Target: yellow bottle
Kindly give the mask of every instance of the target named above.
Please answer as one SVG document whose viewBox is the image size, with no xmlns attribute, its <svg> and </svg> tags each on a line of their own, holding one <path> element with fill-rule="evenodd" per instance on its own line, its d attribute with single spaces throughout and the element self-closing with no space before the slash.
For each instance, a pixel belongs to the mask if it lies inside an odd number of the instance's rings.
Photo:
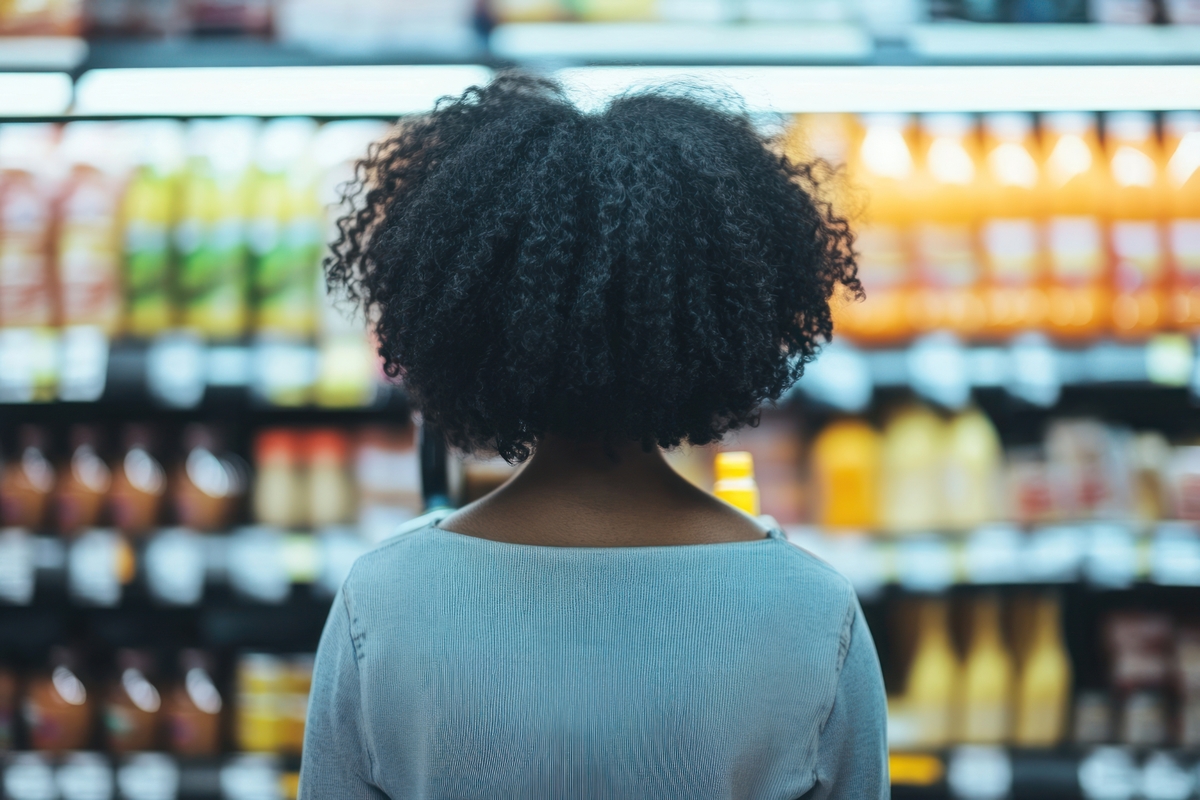
<svg viewBox="0 0 1200 800">
<path fill-rule="evenodd" d="M 1014 744 L 1025 747 L 1051 747 L 1062 741 L 1066 728 L 1069 696 L 1071 687 L 1071 666 L 1062 641 L 1059 603 L 1054 596 L 1040 598 L 1033 612 L 1033 626 L 1027 652 L 1022 665 L 1017 693 L 1017 709 Z"/>
<path fill-rule="evenodd" d="M 954 703 L 960 679 L 960 664 L 950 640 L 948 626 L 948 609 L 944 600 L 930 599 L 923 602 L 918 612 L 918 640 L 908 675 L 904 703 L 913 724 L 914 742 L 917 746 L 934 748 L 946 746 L 951 740 Z"/>
<path fill-rule="evenodd" d="M 717 453 L 714 463 L 714 474 L 715 478 L 713 494 L 717 497 L 752 516 L 758 516 L 760 512 L 760 499 L 758 486 L 754 478 L 753 458 L 750 453 L 742 451 Z"/>
<path fill-rule="evenodd" d="M 812 474 L 816 489 L 819 524 L 828 528 L 871 530 L 878 528 L 879 487 L 881 450 L 880 436 L 871 426 L 858 419 L 846 419 L 834 422 L 825 427 L 814 442 L 812 453 Z"/>
<path fill-rule="evenodd" d="M 977 409 L 957 414 L 947 425 L 943 492 L 943 513 L 947 527 L 958 530 L 966 530 L 997 519 L 1003 466 L 1003 454 L 999 438 L 990 420 Z"/>
<path fill-rule="evenodd" d="M 961 703 L 960 739 L 967 743 L 998 744 L 1007 741 L 1011 730 L 1011 711 L 1013 696 L 1013 663 L 1001 637 L 1000 608 L 999 598 L 994 595 L 985 595 L 975 600 L 972 609 L 970 643 L 963 670 L 963 687 Z"/>
<path fill-rule="evenodd" d="M 928 531 L 941 527 L 944 520 L 943 486 L 945 441 L 945 424 L 934 412 L 924 406 L 914 405 L 901 410 L 890 419 L 884 431 L 882 453 L 882 493 L 880 520 L 884 529 L 894 532 L 909 533 Z"/>
</svg>

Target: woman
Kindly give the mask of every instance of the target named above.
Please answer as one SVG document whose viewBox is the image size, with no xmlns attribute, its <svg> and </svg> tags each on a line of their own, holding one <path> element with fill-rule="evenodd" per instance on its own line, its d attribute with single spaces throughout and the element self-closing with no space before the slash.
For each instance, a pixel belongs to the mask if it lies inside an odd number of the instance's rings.
<svg viewBox="0 0 1200 800">
<path fill-rule="evenodd" d="M 497 492 L 460 510 L 421 519 L 357 562 L 333 605 L 317 654 L 301 777 L 300 798 L 887 798 L 884 692 L 875 648 L 850 585 L 827 565 L 676 475 L 659 449 L 714 442 L 787 389 L 832 329 L 828 301 L 839 288 L 859 293 L 848 227 L 818 196 L 813 168 L 781 157 L 741 113 L 669 91 L 622 96 L 594 115 L 579 111 L 551 82 L 507 75 L 400 126 L 360 164 L 354 213 L 343 219 L 328 270 L 329 284 L 359 302 L 373 322 L 388 375 L 401 378 L 425 417 L 461 449 L 494 451 L 525 467 Z"/>
</svg>

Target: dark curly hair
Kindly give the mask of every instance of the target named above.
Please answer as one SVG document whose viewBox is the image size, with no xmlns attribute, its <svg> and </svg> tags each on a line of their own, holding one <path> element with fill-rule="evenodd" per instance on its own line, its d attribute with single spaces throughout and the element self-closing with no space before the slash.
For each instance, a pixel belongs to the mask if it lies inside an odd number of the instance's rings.
<svg viewBox="0 0 1200 800">
<path fill-rule="evenodd" d="M 543 434 L 637 440 L 647 447 L 708 443 L 756 419 L 756 407 L 788 390 L 832 330 L 829 301 L 839 286 L 860 295 L 849 225 L 820 196 L 819 166 L 791 161 L 754 127 L 747 114 L 674 87 L 619 96 L 594 114 L 579 110 L 552 81 L 510 73 L 438 104 L 432 114 L 403 120 L 388 137 L 372 146 L 345 193 L 353 209 L 339 221 L 339 234 L 326 265 L 328 284 L 361 306 L 372 322 L 387 375 L 401 379 L 425 419 L 441 428 L 455 447 L 496 451 L 508 461 L 522 461 Z"/>
</svg>

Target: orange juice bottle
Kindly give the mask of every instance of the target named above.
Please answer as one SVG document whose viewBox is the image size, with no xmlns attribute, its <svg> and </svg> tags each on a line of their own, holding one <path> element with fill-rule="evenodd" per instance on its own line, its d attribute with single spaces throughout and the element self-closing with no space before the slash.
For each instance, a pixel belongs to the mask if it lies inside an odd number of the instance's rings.
<svg viewBox="0 0 1200 800">
<path fill-rule="evenodd" d="M 880 521 L 884 529 L 897 533 L 917 533 L 939 529 L 945 522 L 944 475 L 947 429 L 941 418 L 926 406 L 913 405 L 896 411 L 889 420 L 884 431 L 881 452 L 881 490 Z"/>
<path fill-rule="evenodd" d="M 1169 159 L 1165 170 L 1169 203 L 1168 210 L 1167 248 L 1171 264 L 1170 277 L 1170 318 L 1175 327 L 1192 332 L 1200 329 L 1200 112 L 1173 112 L 1164 116 L 1164 132 Z"/>
<path fill-rule="evenodd" d="M 1108 202 L 1110 247 L 1113 261 L 1113 297 L 1111 314 L 1114 333 L 1127 337 L 1142 337 L 1158 330 L 1166 321 L 1166 295 L 1167 261 L 1162 234 L 1162 224 L 1166 203 L 1162 153 L 1157 139 L 1153 116 L 1146 112 L 1119 112 L 1106 115 L 1106 144 L 1112 187 Z"/>
<path fill-rule="evenodd" d="M 872 530 L 878 527 L 878 517 L 881 446 L 879 434 L 869 425 L 860 419 L 847 419 L 834 422 L 825 427 L 814 441 L 811 458 L 811 471 L 817 495 L 818 521 L 823 527 L 861 530 Z"/>
<path fill-rule="evenodd" d="M 854 183 L 865 195 L 866 208 L 856 232 L 859 274 L 867 296 L 862 302 L 845 302 L 835 305 L 835 326 L 840 333 L 865 343 L 882 343 L 902 339 L 911 333 L 905 310 L 911 279 L 912 257 L 910 239 L 912 182 L 915 177 L 915 167 L 909 138 L 910 116 L 898 114 L 872 114 L 861 117 L 861 133 L 850 153 L 849 162 Z"/>
<path fill-rule="evenodd" d="M 1044 149 L 1043 173 L 1048 211 L 1046 246 L 1051 284 L 1048 293 L 1048 327 L 1057 337 L 1076 340 L 1095 337 L 1107 330 L 1109 324 L 1110 294 L 1108 283 L 1108 256 L 1102 225 L 1102 217 L 1110 187 L 1108 172 L 1098 138 L 1095 115 L 1081 112 L 1056 112 L 1043 117 Z"/>
<path fill-rule="evenodd" d="M 915 292 L 908 310 L 915 330 L 950 329 L 967 336 L 978 333 L 986 317 L 980 285 L 981 269 L 975 236 L 981 218 L 978 144 L 972 116 L 964 114 L 930 114 L 922 117 L 920 153 L 922 170 L 918 180 L 918 217 L 914 226 L 917 272 L 921 286 Z"/>
<path fill-rule="evenodd" d="M 1038 192 L 1040 180 L 1039 154 L 1031 115 L 1019 113 L 996 113 L 985 116 L 983 123 L 984 133 L 984 218 L 980 233 L 986 285 L 984 292 L 986 311 L 985 333 L 995 337 L 1005 337 L 1024 331 L 1040 329 L 1044 323 L 1047 309 L 1044 254 L 1041 227 L 1045 212 L 1043 205 L 1044 194 Z"/>
</svg>

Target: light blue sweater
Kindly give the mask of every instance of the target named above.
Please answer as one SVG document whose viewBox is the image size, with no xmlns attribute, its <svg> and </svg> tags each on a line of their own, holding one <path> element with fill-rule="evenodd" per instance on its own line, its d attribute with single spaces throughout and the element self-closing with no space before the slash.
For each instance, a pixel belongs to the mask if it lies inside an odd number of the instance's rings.
<svg viewBox="0 0 1200 800">
<path fill-rule="evenodd" d="M 501 543 L 448 532 L 428 518 L 358 560 L 333 605 L 317 654 L 301 773 L 300 800 L 563 798 L 779 798 L 888 798 L 885 694 L 875 647 L 850 584 L 828 565 L 786 541 L 778 531 L 759 541 L 701 545 L 618 548 L 562 548 Z"/>
</svg>

